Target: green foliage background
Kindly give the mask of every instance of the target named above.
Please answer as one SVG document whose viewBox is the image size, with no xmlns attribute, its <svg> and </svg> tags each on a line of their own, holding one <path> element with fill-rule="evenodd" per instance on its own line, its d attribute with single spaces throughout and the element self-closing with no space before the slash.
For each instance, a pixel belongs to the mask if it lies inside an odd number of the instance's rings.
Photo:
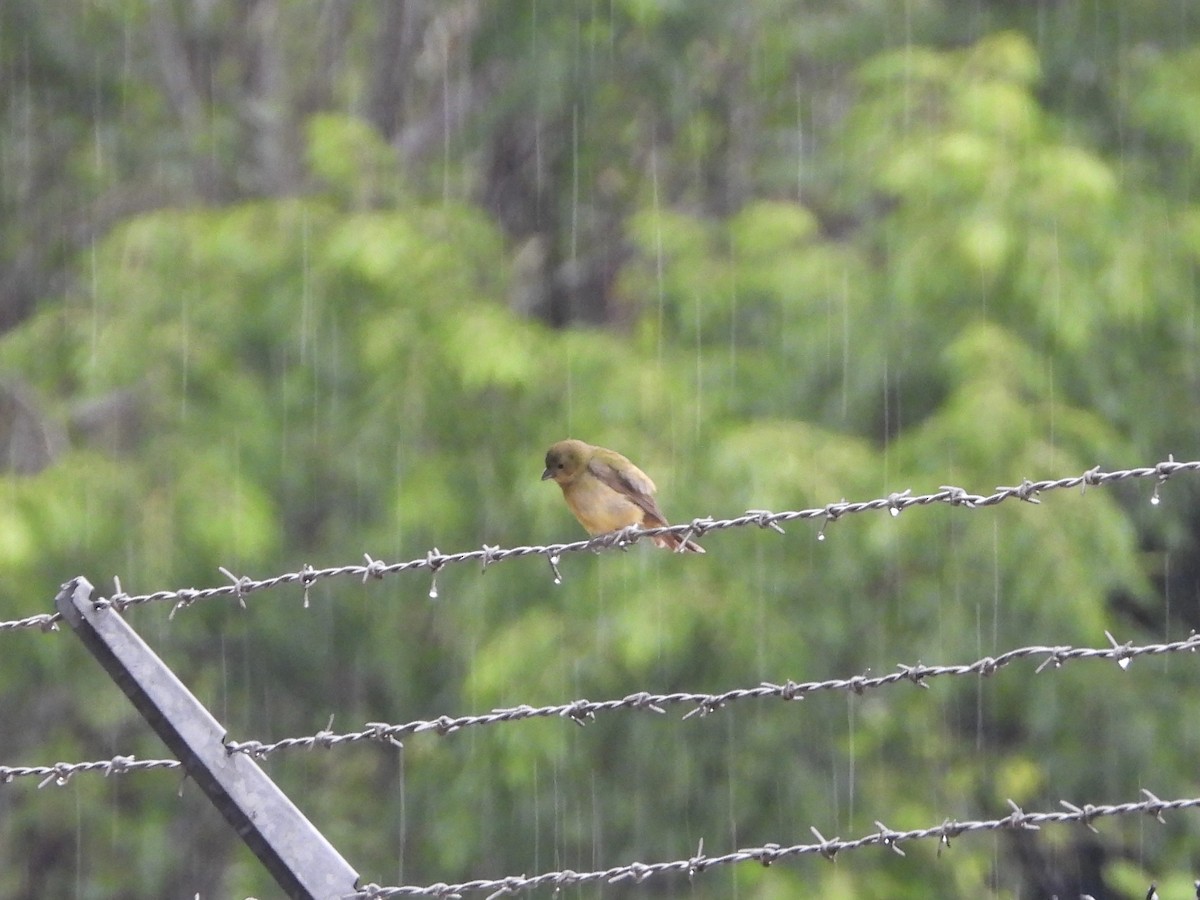
<svg viewBox="0 0 1200 900">
<path fill-rule="evenodd" d="M 268 125 L 248 123 L 233 34 L 260 25 L 295 74 L 322 52 L 309 12 L 274 4 L 210 5 L 99 4 L 59 32 L 53 3 L 5 6 L 0 44 L 10 95 L 0 136 L 4 260 L 46 274 L 35 303 L 12 307 L 0 345 L 0 374 L 67 436 L 42 472 L 0 477 L 0 619 L 46 611 L 59 583 L 77 574 L 133 592 L 220 582 L 217 566 L 256 576 L 339 563 L 578 538 L 556 489 L 537 481 L 545 446 L 569 434 L 621 449 L 656 477 L 667 512 L 680 520 L 964 485 L 968 489 L 1197 455 L 1198 345 L 1200 17 L 1176 3 L 938 4 L 758 2 L 689 4 L 622 0 L 611 4 L 503 2 L 410 9 L 419 35 L 402 101 L 409 122 L 443 122 L 435 149 L 419 152 L 366 110 L 373 41 L 395 11 L 372 3 L 345 15 L 337 66 L 276 85 L 286 141 L 274 169 L 253 154 Z M 247 603 L 130 610 L 128 617 L 240 740 L 423 718 L 650 691 L 703 690 L 891 671 L 898 662 L 956 663 L 1020 646 L 1179 638 L 1200 622 L 1200 488 L 1180 477 L 1151 505 L 1148 483 L 974 511 L 936 508 L 839 520 L 818 543 L 812 526 L 711 534 L 703 558 L 636 550 L 565 558 L 557 587 L 540 557 L 441 572 L 435 600 L 426 575 L 321 583 L 305 609 L 298 589 L 253 595 Z M 1027 809 L 1194 794 L 1200 694 L 1191 658 L 1044 671 L 1018 665 L 991 679 L 731 707 L 700 719 L 621 713 L 579 729 L 559 719 L 406 740 L 404 751 L 368 746 L 273 755 L 265 767 L 369 882 L 419 883 L 655 861 L 808 838 L 810 825 L 831 836 L 1005 815 L 1009 797 Z M 273 885 L 195 789 L 170 774 L 139 774 L 38 789 L 28 778 L 0 787 L 0 896 L 271 896 Z M 1150 880 L 1186 896 L 1200 824 L 1184 813 L 1162 826 L 1113 819 L 1094 834 L 1052 827 L 1028 836 L 965 836 L 954 844 L 722 871 L 598 895 L 931 897 L 1141 896 Z M 69 634 L 0 634 L 0 764 L 20 765 L 164 751 Z M 165 22 L 210 70 L 203 129 L 179 127 L 149 50 Z M 452 83 L 485 97 L 448 125 Z M 86 425 L 116 397 L 137 415 Z M 66 210 L 82 210 L 88 239 L 73 247 Z"/>
</svg>

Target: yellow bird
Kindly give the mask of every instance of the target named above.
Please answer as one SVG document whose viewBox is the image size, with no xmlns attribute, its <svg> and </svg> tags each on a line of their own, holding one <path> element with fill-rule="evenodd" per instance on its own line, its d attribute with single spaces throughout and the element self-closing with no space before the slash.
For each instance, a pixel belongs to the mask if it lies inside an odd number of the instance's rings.
<svg viewBox="0 0 1200 900">
<path fill-rule="evenodd" d="M 650 529 L 667 526 L 668 522 L 654 498 L 656 486 L 646 474 L 620 453 L 573 439 L 556 442 L 547 452 L 542 480 L 554 479 L 561 488 L 567 505 L 589 534 L 598 535 L 635 525 Z M 673 534 L 665 534 L 651 538 L 657 546 L 699 553 L 706 552 L 696 543 Z"/>
</svg>

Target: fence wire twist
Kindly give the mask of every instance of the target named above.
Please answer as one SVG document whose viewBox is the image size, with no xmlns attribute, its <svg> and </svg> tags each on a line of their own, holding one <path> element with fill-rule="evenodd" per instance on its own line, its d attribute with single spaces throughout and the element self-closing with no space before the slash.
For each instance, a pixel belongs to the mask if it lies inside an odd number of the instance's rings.
<svg viewBox="0 0 1200 900">
<path fill-rule="evenodd" d="M 1101 818 L 1139 813 L 1149 815 L 1163 823 L 1162 813 L 1200 806 L 1200 797 L 1164 801 L 1143 788 L 1144 800 L 1114 805 L 1077 805 L 1061 800 L 1064 811 L 1025 813 L 1013 800 L 1008 801 L 1011 812 L 1003 818 L 975 821 L 947 820 L 937 826 L 901 831 L 892 830 L 878 820 L 874 823 L 877 829 L 856 839 L 826 838 L 814 827 L 810 827 L 816 842 L 786 846 L 774 844 L 742 849 L 716 856 L 705 855 L 702 843 L 695 855 L 689 858 L 649 864 L 636 862 L 588 872 L 565 870 L 530 876 L 509 876 L 497 879 L 479 879 L 455 884 L 439 883 L 422 886 L 383 887 L 372 884 L 349 896 L 369 900 L 398 897 L 460 898 L 469 893 L 488 892 L 488 900 L 546 887 L 557 890 L 592 883 L 641 883 L 650 878 L 673 874 L 694 877 L 716 867 L 748 862 L 769 866 L 777 861 L 807 855 L 819 855 L 832 861 L 839 853 L 873 846 L 887 848 L 903 856 L 902 844 L 935 838 L 943 849 L 961 835 L 979 832 L 1039 830 L 1045 824 L 1080 823 L 1095 833 L 1094 821 Z"/>
<path fill-rule="evenodd" d="M 334 733 L 331 726 L 314 734 L 266 742 L 255 740 L 226 742 L 227 751 L 262 758 L 282 750 L 326 748 L 367 741 L 402 747 L 402 737 L 431 732 L 443 737 L 466 728 L 493 725 L 538 718 L 562 718 L 584 726 L 598 714 L 619 711 L 647 711 L 665 715 L 667 706 L 691 706 L 681 719 L 708 715 L 734 702 L 753 699 L 803 700 L 810 694 L 840 690 L 858 695 L 893 684 L 909 683 L 926 688 L 930 679 L 946 676 L 990 676 L 1018 660 L 1041 657 L 1035 675 L 1075 660 L 1092 659 L 1113 660 L 1124 670 L 1136 657 L 1200 651 L 1200 636 L 1194 633 L 1184 640 L 1144 645 L 1121 643 L 1106 631 L 1109 647 L 1031 646 L 1014 649 L 995 656 L 985 656 L 969 664 L 949 665 L 900 664 L 895 672 L 877 676 L 866 675 L 806 682 L 763 683 L 756 687 L 734 689 L 720 693 L 680 692 L 661 694 L 638 692 L 619 699 L 596 701 L 578 699 L 564 704 L 540 706 L 524 705 L 494 710 L 485 714 L 417 720 L 401 724 L 371 722 L 358 731 Z M 27 777 L 42 779 L 39 788 L 51 784 L 63 786 L 78 772 L 102 772 L 106 775 L 181 766 L 175 760 L 137 760 L 132 756 L 117 756 L 107 760 L 18 767 L 0 766 L 0 784 Z"/>
<path fill-rule="evenodd" d="M 366 563 L 316 569 L 308 564 L 298 572 L 285 573 L 262 580 L 236 575 L 222 566 L 220 570 L 231 583 L 203 589 L 185 588 L 130 595 L 122 590 L 119 579 L 114 579 L 114 593 L 99 600 L 121 611 L 132 606 L 158 602 L 173 602 L 172 614 L 199 601 L 233 597 L 243 605 L 249 593 L 295 584 L 302 586 L 306 608 L 311 586 L 321 580 L 352 576 L 367 581 L 408 571 L 427 570 L 433 575 L 430 597 L 437 597 L 436 574 L 448 565 L 477 562 L 484 568 L 504 560 L 534 555 L 546 556 L 556 584 L 563 579 L 558 564 L 564 554 L 628 547 L 641 539 L 670 533 L 690 541 L 712 531 L 753 526 L 783 532 L 782 524 L 800 520 L 823 520 L 818 537 L 823 540 L 826 526 L 844 516 L 869 511 L 887 510 L 894 517 L 910 507 L 943 504 L 969 509 L 989 507 L 1013 499 L 1037 504 L 1041 493 L 1068 488 L 1098 486 L 1129 479 L 1157 478 L 1151 502 L 1158 503 L 1158 488 L 1175 473 L 1200 471 L 1200 461 L 1178 462 L 1171 456 L 1156 465 L 1104 472 L 1097 466 L 1079 475 L 1039 481 L 1024 480 L 1017 486 L 998 486 L 991 495 L 973 494 L 958 486 L 943 485 L 934 493 L 913 496 L 910 488 L 868 501 L 849 502 L 844 500 L 818 507 L 789 511 L 749 510 L 739 516 L 725 519 L 697 518 L 688 523 L 650 529 L 634 527 L 576 542 L 504 548 L 485 544 L 481 549 L 443 555 L 435 546 L 422 557 L 390 564 L 364 554 Z M 58 630 L 59 614 L 44 613 L 0 623 L 0 633 L 25 629 Z"/>
</svg>

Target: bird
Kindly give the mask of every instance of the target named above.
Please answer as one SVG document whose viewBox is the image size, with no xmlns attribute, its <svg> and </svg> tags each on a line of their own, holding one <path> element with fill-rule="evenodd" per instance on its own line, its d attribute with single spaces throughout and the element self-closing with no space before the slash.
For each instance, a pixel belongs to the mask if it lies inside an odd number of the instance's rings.
<svg viewBox="0 0 1200 900">
<path fill-rule="evenodd" d="M 542 480 L 554 480 L 561 488 L 568 507 L 590 535 L 598 535 L 616 531 L 634 525 L 649 528 L 666 527 L 668 523 L 654 496 L 657 488 L 649 477 L 621 453 L 574 439 L 566 439 L 553 444 L 546 453 Z M 659 547 L 688 552 L 705 553 L 704 549 L 694 541 L 670 533 L 653 536 L 652 541 Z"/>
</svg>

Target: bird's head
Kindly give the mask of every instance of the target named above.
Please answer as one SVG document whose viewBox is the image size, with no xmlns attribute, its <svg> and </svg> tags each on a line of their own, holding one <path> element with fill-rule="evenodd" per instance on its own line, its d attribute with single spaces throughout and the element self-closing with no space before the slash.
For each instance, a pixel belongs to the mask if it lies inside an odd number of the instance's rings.
<svg viewBox="0 0 1200 900">
<path fill-rule="evenodd" d="M 542 480 L 552 479 L 561 485 L 571 482 L 586 467 L 590 446 L 581 441 L 569 439 L 555 443 L 548 449 L 545 459 L 545 468 L 541 476 Z"/>
</svg>

